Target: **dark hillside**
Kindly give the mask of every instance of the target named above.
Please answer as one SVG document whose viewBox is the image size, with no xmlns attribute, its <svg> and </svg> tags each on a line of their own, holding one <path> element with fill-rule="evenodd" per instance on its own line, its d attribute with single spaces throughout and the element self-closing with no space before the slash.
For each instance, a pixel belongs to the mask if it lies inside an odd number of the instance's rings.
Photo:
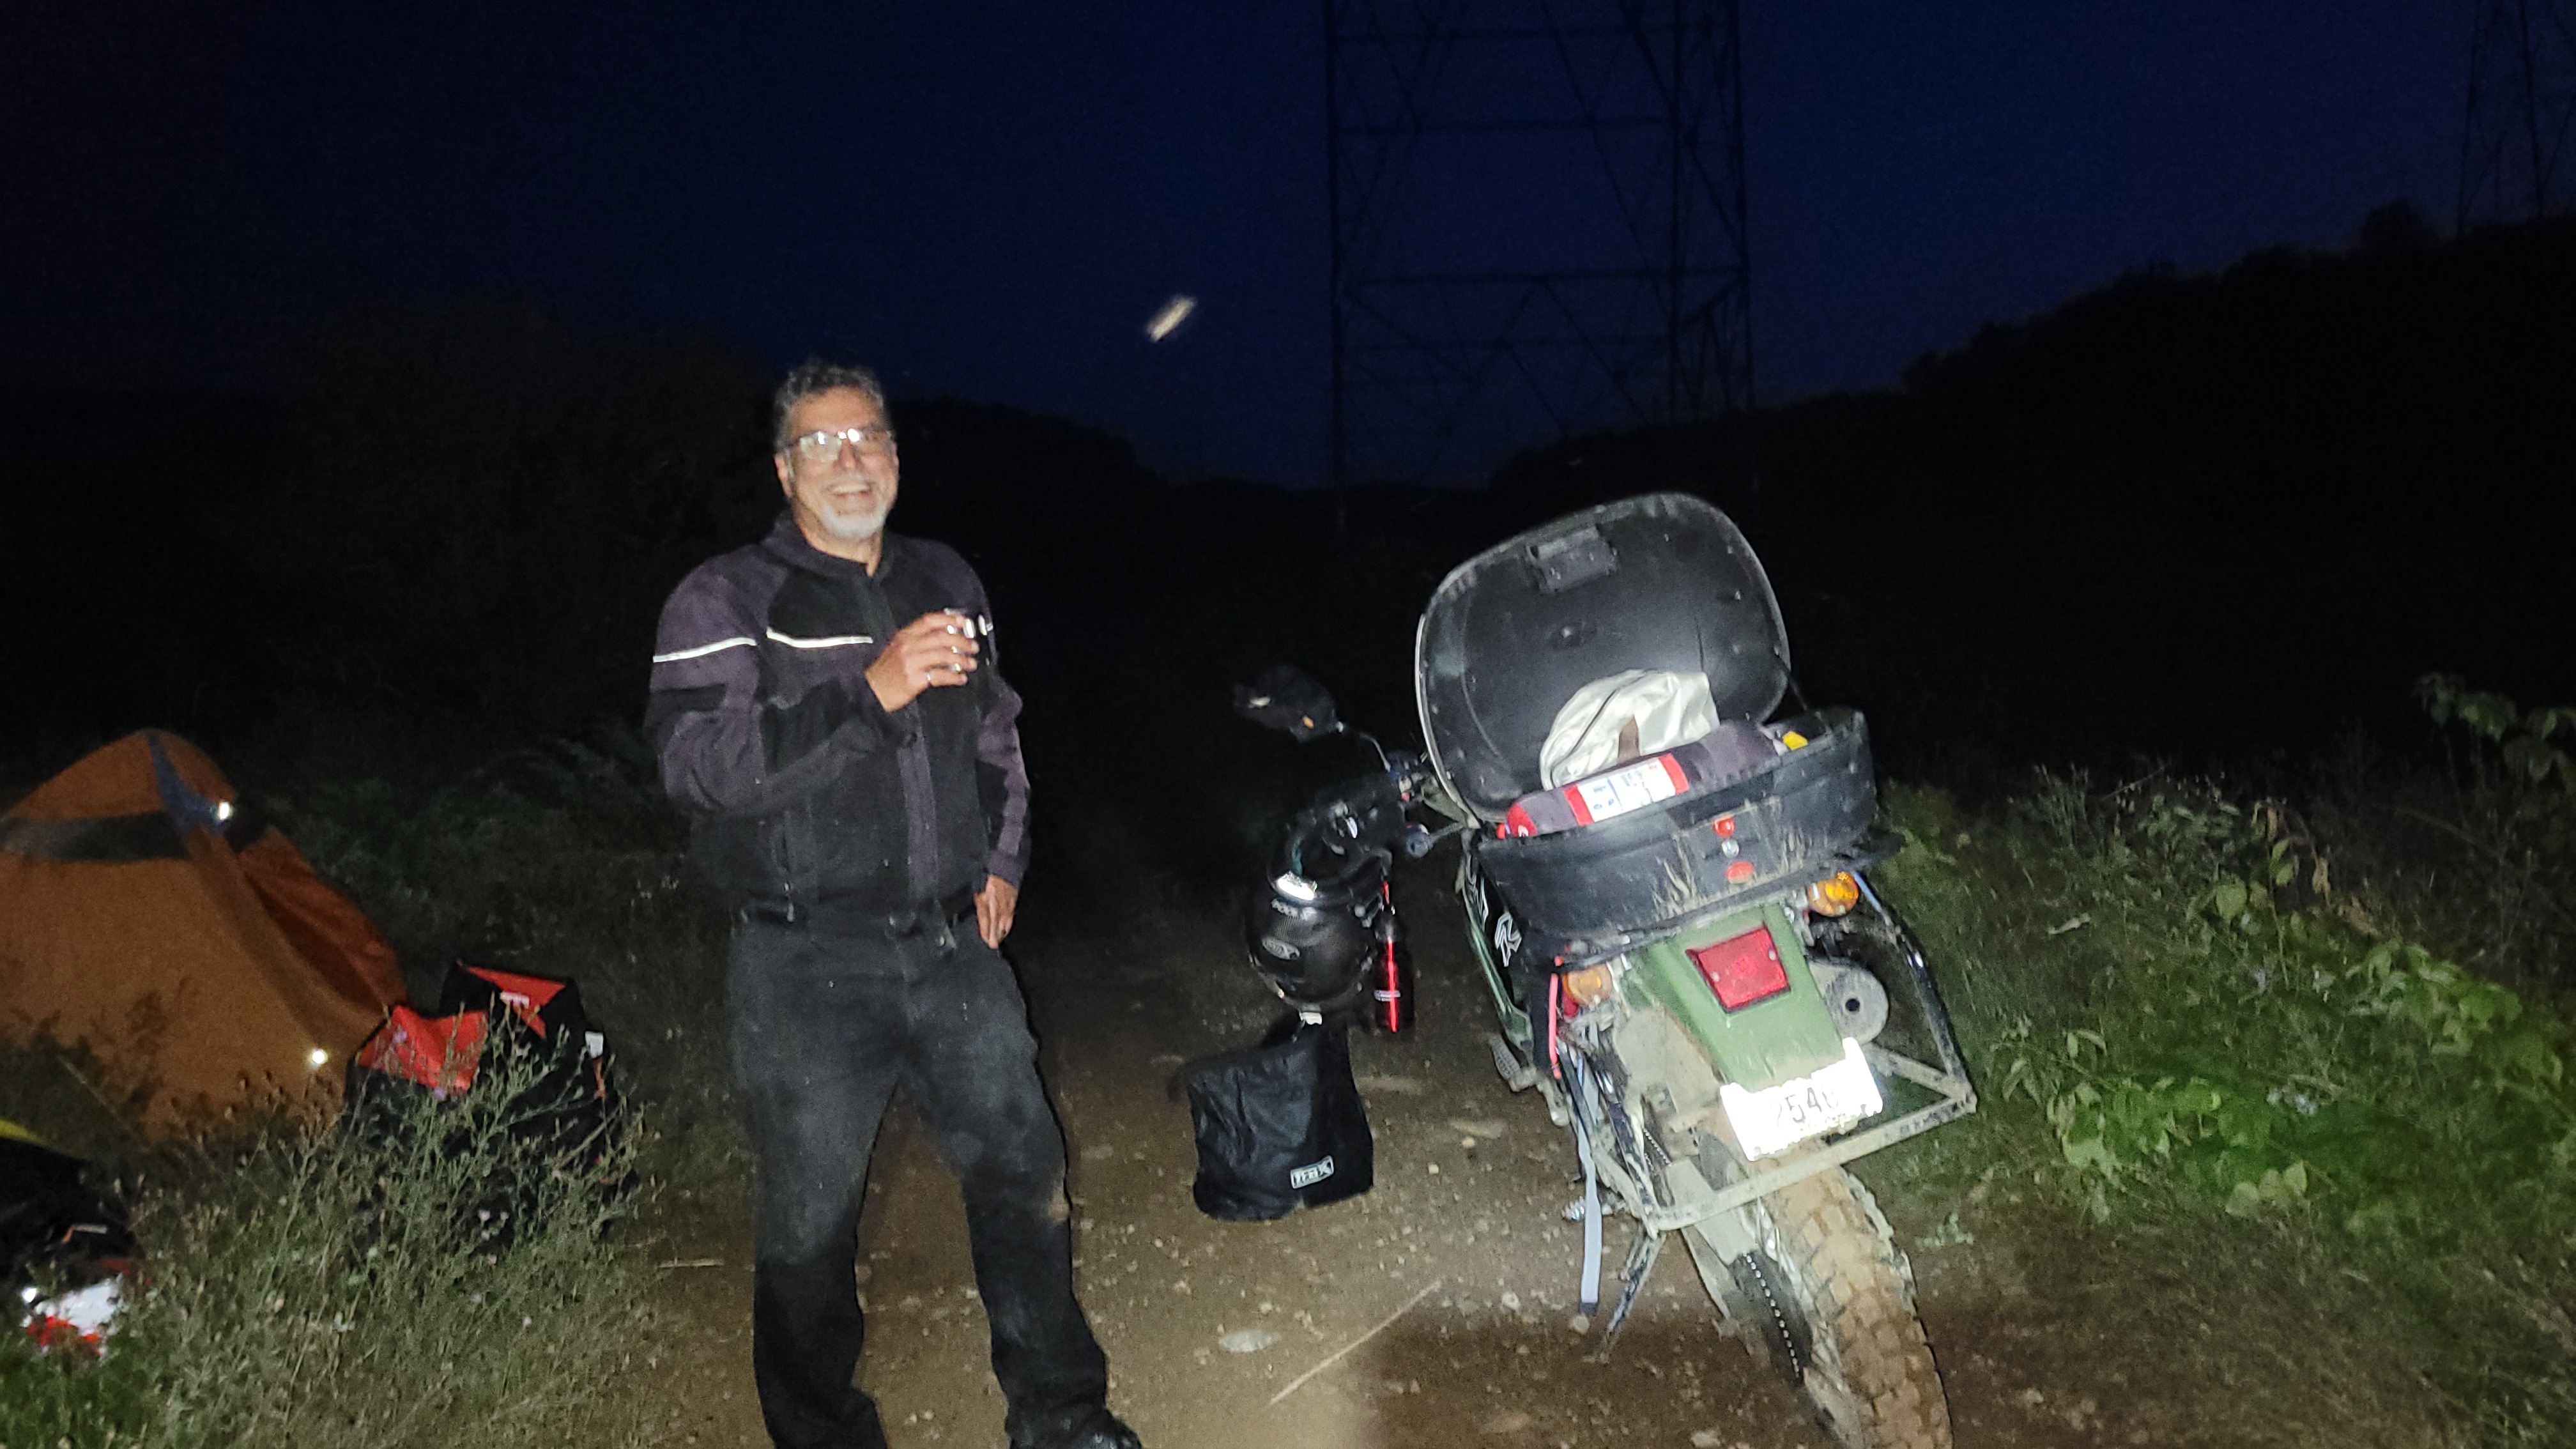
<svg viewBox="0 0 2576 1449">
<path fill-rule="evenodd" d="M 2213 276 L 2144 272 L 1917 365 L 1897 390 L 1805 400 L 1759 415 L 1748 437 L 1711 428 L 1581 437 L 1516 459 L 1478 492 L 1358 491 L 1338 538 L 1326 495 L 1150 473 L 1120 438 L 991 404 L 899 399 L 906 477 L 900 527 L 957 543 L 985 572 L 1004 615 L 1006 668 L 1032 698 L 1033 748 L 1087 776 L 1139 756 L 1221 772 L 1224 685 L 1272 658 L 1299 658 L 1346 693 L 1352 717 L 1404 730 L 1413 614 L 1447 568 L 1509 531 L 1588 502 L 1663 486 L 1696 488 L 1736 513 L 1775 574 L 1808 690 L 1877 714 L 1891 763 L 1916 773 L 1942 759 L 2237 758 L 2316 746 L 2344 723 L 2404 716 L 2408 682 L 2438 668 L 2531 700 L 2576 697 L 2563 562 L 2576 512 L 2565 483 L 2576 448 L 2576 221 L 2428 241 L 2398 226 L 2345 253 L 2263 252 Z M 692 562 L 757 534 L 773 511 L 759 367 L 714 339 L 584 333 L 511 303 L 337 313 L 307 332 L 286 400 L 16 393 L 4 409 L 12 520 L 17 754 L 40 728 L 66 740 L 152 723 L 223 734 L 290 724 L 318 700 L 522 737 L 635 717 L 655 605 Z"/>
<path fill-rule="evenodd" d="M 1822 692 L 1862 698 L 1914 737 L 2021 758 L 2159 751 L 2237 756 L 2317 743 L 2341 723 L 2402 712 L 2408 681 L 2435 668 L 2462 672 L 2528 699 L 2575 695 L 2566 560 L 2576 509 L 2567 489 L 2576 448 L 2576 219 L 2428 244 L 2388 244 L 2335 254 L 2261 252 L 2214 276 L 2137 273 L 2024 325 L 1989 327 L 1962 349 L 1918 363 L 1897 391 L 1793 403 L 1760 419 L 1760 497 L 1729 489 L 1783 590 L 1804 676 Z M 1515 463 L 1498 482 L 1494 505 L 1517 518 L 1570 499 L 1628 492 L 1670 448 L 1636 438 L 1577 441 Z"/>
<path fill-rule="evenodd" d="M 221 713 L 218 697 L 266 687 L 267 658 L 247 637 L 263 614 L 261 585 L 206 525 L 208 513 L 240 505 L 285 463 L 293 447 L 285 410 L 273 401 L 208 393 L 21 387 L 0 389 L 0 526 L 8 557 L 0 570 L 0 616 L 9 622 L 1 648 L 0 761 L 39 738 L 73 737 L 102 719 L 149 718 L 174 709 Z"/>
</svg>

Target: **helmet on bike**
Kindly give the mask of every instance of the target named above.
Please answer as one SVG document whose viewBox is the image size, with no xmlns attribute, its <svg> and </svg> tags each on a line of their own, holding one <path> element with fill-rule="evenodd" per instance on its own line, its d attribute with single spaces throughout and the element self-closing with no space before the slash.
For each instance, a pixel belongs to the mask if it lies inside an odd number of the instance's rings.
<svg viewBox="0 0 2576 1449">
<path fill-rule="evenodd" d="M 1265 886 L 1249 895 L 1245 911 L 1246 944 L 1252 963 L 1283 999 L 1299 1007 L 1328 1010 L 1351 1004 L 1360 995 L 1362 974 L 1379 947 L 1378 920 L 1383 911 L 1382 888 L 1390 862 L 1385 850 L 1293 831 L 1279 870 Z"/>
</svg>

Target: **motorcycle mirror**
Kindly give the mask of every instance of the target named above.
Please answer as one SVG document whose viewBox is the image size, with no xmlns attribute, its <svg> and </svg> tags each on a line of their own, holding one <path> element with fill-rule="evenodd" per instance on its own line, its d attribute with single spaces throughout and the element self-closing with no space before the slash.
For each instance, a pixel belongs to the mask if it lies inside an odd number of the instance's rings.
<svg viewBox="0 0 2576 1449">
<path fill-rule="evenodd" d="M 1328 691 L 1319 683 L 1292 665 L 1278 664 L 1262 672 L 1251 684 L 1234 686 L 1234 708 L 1239 715 L 1263 727 L 1283 731 L 1301 743 L 1317 738 L 1340 733 L 1344 728 Z"/>
</svg>

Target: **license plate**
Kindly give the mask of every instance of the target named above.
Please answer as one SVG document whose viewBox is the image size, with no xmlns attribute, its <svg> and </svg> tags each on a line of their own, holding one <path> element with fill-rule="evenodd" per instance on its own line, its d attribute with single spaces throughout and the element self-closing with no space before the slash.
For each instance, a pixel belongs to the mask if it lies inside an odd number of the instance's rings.
<svg viewBox="0 0 2576 1449">
<path fill-rule="evenodd" d="M 1882 1111 L 1885 1100 L 1856 1040 L 1844 1038 L 1844 1058 L 1809 1075 L 1755 1091 L 1730 1082 L 1721 1085 L 1721 1102 L 1736 1136 L 1749 1158 L 1771 1156 L 1797 1143 L 1868 1118 Z"/>
</svg>

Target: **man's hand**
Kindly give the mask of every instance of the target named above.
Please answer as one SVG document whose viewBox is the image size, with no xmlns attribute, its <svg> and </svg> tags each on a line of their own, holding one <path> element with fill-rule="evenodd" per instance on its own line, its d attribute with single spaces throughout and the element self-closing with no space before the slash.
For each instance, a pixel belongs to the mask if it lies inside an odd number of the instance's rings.
<svg viewBox="0 0 2576 1449">
<path fill-rule="evenodd" d="M 986 886 L 974 896 L 979 933 L 988 947 L 998 947 L 1012 928 L 1018 887 L 997 876 L 988 876 Z"/>
<path fill-rule="evenodd" d="M 966 616 L 946 611 L 927 613 L 901 629 L 867 669 L 865 678 L 885 710 L 891 712 L 905 707 L 927 688 L 963 685 L 977 668 L 978 643 L 972 635 L 972 623 Z"/>
</svg>

